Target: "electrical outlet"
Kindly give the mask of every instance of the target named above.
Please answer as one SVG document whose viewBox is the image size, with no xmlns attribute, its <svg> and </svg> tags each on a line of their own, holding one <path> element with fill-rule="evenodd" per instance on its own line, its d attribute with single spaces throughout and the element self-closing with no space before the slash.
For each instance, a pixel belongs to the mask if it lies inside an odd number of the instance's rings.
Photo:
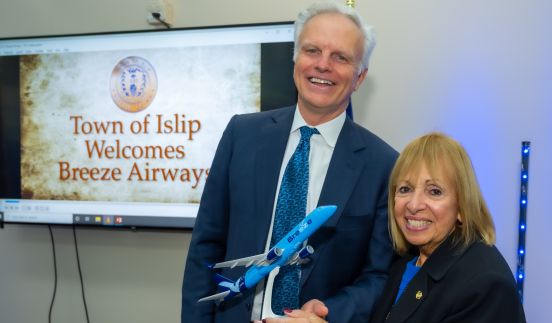
<svg viewBox="0 0 552 323">
<path fill-rule="evenodd" d="M 170 25 L 174 24 L 173 23 L 173 11 L 172 2 L 168 0 L 152 0 L 148 2 L 146 10 L 147 10 L 147 19 L 148 23 L 153 24 L 163 24 L 154 18 L 153 14 L 155 13 L 159 14 L 159 18 L 164 21 Z"/>
</svg>

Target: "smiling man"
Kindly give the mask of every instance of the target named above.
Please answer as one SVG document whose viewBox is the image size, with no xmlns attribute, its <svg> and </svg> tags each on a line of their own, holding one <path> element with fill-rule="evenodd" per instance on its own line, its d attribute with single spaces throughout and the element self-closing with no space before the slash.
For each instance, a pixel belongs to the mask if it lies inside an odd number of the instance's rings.
<svg viewBox="0 0 552 323">
<path fill-rule="evenodd" d="M 362 83 L 367 73 L 367 67 L 363 62 L 364 42 L 373 41 L 372 38 L 364 39 L 363 34 L 358 25 L 348 17 L 340 13 L 331 11 L 326 13 L 321 13 L 311 18 L 304 24 L 296 44 L 295 53 L 294 79 L 298 92 L 298 107 L 301 114 L 308 124 L 314 126 L 330 121 L 340 116 L 349 103 L 351 95 Z"/>
<path fill-rule="evenodd" d="M 322 301 L 329 311 L 327 319 L 333 323 L 348 322 L 367 322 L 384 285 L 393 255 L 387 229 L 387 187 L 388 177 L 397 155 L 396 151 L 375 135 L 347 118 L 345 111 L 350 102 L 352 93 L 359 88 L 367 74 L 369 57 L 375 44 L 372 29 L 366 25 L 354 9 L 335 3 L 317 3 L 300 13 L 295 24 L 294 80 L 298 91 L 298 105 L 269 111 L 232 117 L 219 144 L 203 194 L 186 264 L 182 293 L 182 322 L 243 322 L 281 315 L 287 310 Z M 205 265 L 267 252 L 272 246 L 280 228 L 287 229 L 281 220 L 288 211 L 303 217 L 320 205 L 337 205 L 337 211 L 330 220 L 309 238 L 308 244 L 315 249 L 310 261 L 297 266 L 286 266 L 272 272 L 264 282 L 243 295 L 221 303 L 198 304 L 196 300 L 217 292 L 211 271 Z M 222 269 L 220 275 L 234 279 L 244 274 L 246 268 Z M 304 156 L 303 166 L 297 166 L 298 156 Z M 305 167 L 291 175 L 287 171 L 297 167 Z M 303 188 L 292 191 L 297 184 Z"/>
</svg>

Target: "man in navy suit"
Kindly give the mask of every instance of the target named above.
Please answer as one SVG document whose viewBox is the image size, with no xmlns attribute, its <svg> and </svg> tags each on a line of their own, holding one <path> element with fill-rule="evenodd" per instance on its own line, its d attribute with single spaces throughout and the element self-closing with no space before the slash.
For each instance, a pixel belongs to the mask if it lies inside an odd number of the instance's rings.
<svg viewBox="0 0 552 323">
<path fill-rule="evenodd" d="M 315 127 L 319 133 L 310 138 L 309 179 L 306 212 L 310 212 L 318 205 L 338 205 L 337 213 L 307 241 L 316 249 L 311 261 L 300 268 L 299 299 L 304 308 L 314 309 L 318 299 L 329 309 L 327 319 L 333 323 L 348 322 L 367 322 L 386 280 L 393 254 L 387 230 L 387 187 L 388 177 L 397 155 L 396 151 L 375 135 L 347 118 L 345 112 L 353 92 L 358 89 L 367 74 L 369 57 L 375 44 L 372 31 L 352 8 L 336 4 L 314 4 L 300 14 L 295 24 L 294 80 L 298 91 L 298 105 L 269 111 L 233 117 L 225 130 L 217 150 L 203 194 L 186 263 L 182 293 L 182 323 L 225 322 L 247 322 L 272 315 L 271 306 L 273 272 L 265 281 L 243 295 L 217 305 L 212 302 L 196 303 L 199 298 L 216 293 L 216 285 L 206 264 L 241 258 L 266 252 L 269 248 L 272 224 L 278 191 L 287 162 L 298 144 L 301 126 Z M 220 271 L 223 276 L 234 279 L 244 274 L 245 268 Z"/>
</svg>

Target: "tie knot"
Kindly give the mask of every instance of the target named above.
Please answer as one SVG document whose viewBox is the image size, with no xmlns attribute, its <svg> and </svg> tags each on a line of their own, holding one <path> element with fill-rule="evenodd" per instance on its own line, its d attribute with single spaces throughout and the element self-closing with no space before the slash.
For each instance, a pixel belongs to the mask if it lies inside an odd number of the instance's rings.
<svg viewBox="0 0 552 323">
<path fill-rule="evenodd" d="M 311 128 L 307 126 L 302 126 L 300 129 L 301 135 L 301 139 L 304 140 L 309 140 L 312 135 L 315 134 L 319 134 L 319 131 L 315 128 Z"/>
</svg>

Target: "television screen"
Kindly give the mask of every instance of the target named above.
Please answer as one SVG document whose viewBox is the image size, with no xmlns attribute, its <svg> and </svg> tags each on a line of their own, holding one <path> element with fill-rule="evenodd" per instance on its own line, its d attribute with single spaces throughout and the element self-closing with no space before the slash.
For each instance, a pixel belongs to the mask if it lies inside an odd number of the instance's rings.
<svg viewBox="0 0 552 323">
<path fill-rule="evenodd" d="M 295 104 L 296 92 L 293 82 L 293 23 L 272 23 L 266 24 L 96 34 L 0 39 L 0 221 L 7 223 L 35 223 L 135 227 L 191 228 L 194 224 L 201 195 L 218 142 L 227 123 L 233 115 L 247 113 Z"/>
</svg>

